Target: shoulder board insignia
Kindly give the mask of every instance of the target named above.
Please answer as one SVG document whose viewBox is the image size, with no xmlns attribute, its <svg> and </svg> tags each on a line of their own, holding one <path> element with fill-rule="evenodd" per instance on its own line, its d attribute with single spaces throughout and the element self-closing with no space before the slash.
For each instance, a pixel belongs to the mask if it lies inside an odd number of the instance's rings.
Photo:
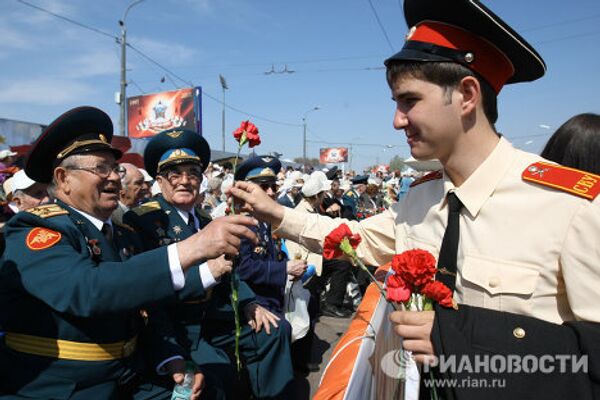
<svg viewBox="0 0 600 400">
<path fill-rule="evenodd" d="M 527 167 L 522 173 L 522 179 L 526 181 L 533 182 L 546 186 L 562 190 L 587 199 L 592 200 L 600 193 L 600 175 L 598 175 L 580 170 L 546 162 L 536 162 Z"/>
<path fill-rule="evenodd" d="M 440 179 L 444 176 L 441 170 L 438 170 L 425 175 L 422 177 L 416 180 L 410 184 L 410 187 L 413 187 L 428 181 Z"/>
<path fill-rule="evenodd" d="M 56 216 L 69 214 L 69 212 L 57 204 L 47 204 L 39 206 L 26 210 L 28 212 L 42 218 L 48 218 Z"/>
<path fill-rule="evenodd" d="M 60 241 L 61 237 L 61 233 L 56 231 L 45 228 L 37 227 L 31 230 L 28 234 L 26 238 L 26 243 L 27 247 L 31 250 L 41 250 L 46 249 L 51 247 Z"/>
<path fill-rule="evenodd" d="M 141 216 L 149 212 L 162 209 L 161 208 L 161 204 L 157 201 L 150 201 L 134 208 L 131 210 L 139 216 Z"/>
</svg>

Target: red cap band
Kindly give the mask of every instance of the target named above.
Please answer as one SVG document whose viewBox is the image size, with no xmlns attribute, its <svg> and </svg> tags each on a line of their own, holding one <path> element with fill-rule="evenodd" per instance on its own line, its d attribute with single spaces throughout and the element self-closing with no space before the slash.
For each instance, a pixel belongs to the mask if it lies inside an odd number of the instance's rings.
<svg viewBox="0 0 600 400">
<path fill-rule="evenodd" d="M 488 41 L 465 30 L 454 26 L 438 22 L 428 21 L 423 21 L 410 31 L 406 41 L 413 41 L 429 43 L 442 47 L 448 48 L 466 53 L 464 61 L 462 64 L 481 75 L 493 88 L 498 94 L 502 87 L 513 75 L 515 70 L 509 59 L 496 47 Z"/>
</svg>

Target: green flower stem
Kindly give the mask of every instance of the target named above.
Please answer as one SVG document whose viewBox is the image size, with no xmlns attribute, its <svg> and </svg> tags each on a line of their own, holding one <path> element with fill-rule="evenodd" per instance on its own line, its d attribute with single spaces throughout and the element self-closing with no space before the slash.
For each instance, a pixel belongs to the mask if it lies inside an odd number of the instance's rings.
<svg viewBox="0 0 600 400">
<path fill-rule="evenodd" d="M 380 293 L 387 302 L 387 296 L 385 290 L 381 284 L 370 271 L 365 265 L 358 257 L 356 251 L 350 244 L 348 239 L 344 238 L 340 244 L 339 248 L 341 249 L 344 254 L 351 258 L 353 264 L 358 266 L 367 273 L 371 280 L 377 287 Z M 389 304 L 391 304 L 395 311 L 400 310 L 394 302 L 388 301 Z"/>
<path fill-rule="evenodd" d="M 231 297 L 231 304 L 234 311 L 235 329 L 235 351 L 236 363 L 238 374 L 241 370 L 241 363 L 239 347 L 239 342 L 241 334 L 241 328 L 239 310 L 239 279 L 236 268 L 237 266 L 237 257 L 234 261 L 230 280 L 231 292 L 230 299 Z M 233 170 L 235 174 L 240 153 L 245 141 L 246 136 L 245 131 L 240 140 L 236 156 L 234 160 Z M 232 201 L 231 212 L 235 216 L 235 205 Z"/>
<path fill-rule="evenodd" d="M 235 349 L 236 363 L 238 374 L 241 370 L 241 363 L 239 351 L 239 342 L 241 334 L 240 318 L 239 313 L 239 307 L 238 286 L 239 288 L 238 275 L 234 269 L 230 280 L 231 288 L 231 301 L 232 307 L 234 311 L 235 329 Z M 238 263 L 234 262 L 234 266 Z"/>
</svg>

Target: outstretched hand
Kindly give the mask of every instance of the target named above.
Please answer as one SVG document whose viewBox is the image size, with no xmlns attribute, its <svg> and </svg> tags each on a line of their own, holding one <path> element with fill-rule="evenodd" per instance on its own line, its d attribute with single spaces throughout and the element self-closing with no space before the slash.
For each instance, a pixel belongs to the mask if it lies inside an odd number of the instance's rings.
<svg viewBox="0 0 600 400">
<path fill-rule="evenodd" d="M 257 185 L 251 182 L 237 181 L 234 186 L 229 189 L 227 194 L 231 194 L 235 199 L 234 203 L 241 211 L 248 212 L 255 216 L 259 220 L 270 223 L 275 226 L 279 225 L 283 219 L 284 211 L 284 207 L 275 201 L 264 191 Z"/>
</svg>

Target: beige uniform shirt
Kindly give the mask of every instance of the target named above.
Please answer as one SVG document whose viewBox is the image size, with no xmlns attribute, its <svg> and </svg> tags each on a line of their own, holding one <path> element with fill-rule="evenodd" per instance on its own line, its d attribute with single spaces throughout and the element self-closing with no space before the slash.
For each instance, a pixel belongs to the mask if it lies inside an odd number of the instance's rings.
<svg viewBox="0 0 600 400">
<path fill-rule="evenodd" d="M 289 257 L 293 259 L 299 259 L 306 260 L 308 265 L 314 265 L 317 275 L 321 277 L 322 271 L 322 255 L 319 253 L 310 252 L 307 248 L 297 243 L 288 240 L 286 242 L 286 246 L 288 250 Z M 293 209 L 297 211 L 308 214 L 316 214 L 313 207 L 304 199 Z"/>
<path fill-rule="evenodd" d="M 390 261 L 394 254 L 416 248 L 428 250 L 437 258 L 447 222 L 447 209 L 445 197 L 448 191 L 454 191 L 464 206 L 460 218 L 460 237 L 455 298 L 458 303 L 521 314 L 556 323 L 572 320 L 600 321 L 600 197 L 591 201 L 566 192 L 522 180 L 521 173 L 531 164 L 542 159 L 538 156 L 515 149 L 509 142 L 502 138 L 492 153 L 460 187 L 456 188 L 447 177 L 422 183 L 411 188 L 404 200 L 394 205 L 387 211 L 358 223 L 302 213 L 288 209 L 276 233 L 300 243 L 315 252 L 320 252 L 323 238 L 342 222 L 346 222 L 354 232 L 359 232 L 363 240 L 357 252 L 367 264 L 380 265 Z"/>
</svg>

